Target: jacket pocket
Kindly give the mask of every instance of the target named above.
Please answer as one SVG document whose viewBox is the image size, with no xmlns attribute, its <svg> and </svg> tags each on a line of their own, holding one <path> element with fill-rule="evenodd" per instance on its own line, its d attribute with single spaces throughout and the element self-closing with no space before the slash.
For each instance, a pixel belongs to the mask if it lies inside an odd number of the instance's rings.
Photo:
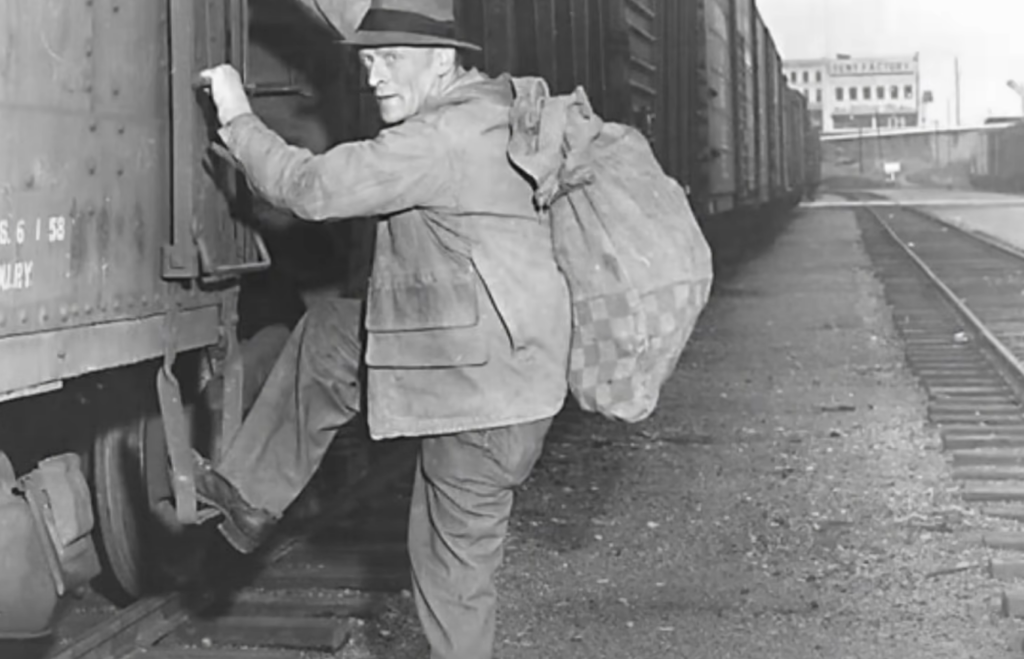
<svg viewBox="0 0 1024 659">
<path fill-rule="evenodd" d="M 368 297 L 366 322 L 367 334 L 366 362 L 368 366 L 387 368 L 424 368 L 474 366 L 486 364 L 489 357 L 486 337 L 481 329 L 477 276 L 472 270 L 444 280 L 416 277 L 394 279 L 371 287 Z"/>
</svg>

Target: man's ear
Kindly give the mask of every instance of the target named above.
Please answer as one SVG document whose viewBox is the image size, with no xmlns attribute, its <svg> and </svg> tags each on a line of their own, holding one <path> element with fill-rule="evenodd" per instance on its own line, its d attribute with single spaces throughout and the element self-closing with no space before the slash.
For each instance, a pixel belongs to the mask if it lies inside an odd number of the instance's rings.
<svg viewBox="0 0 1024 659">
<path fill-rule="evenodd" d="M 434 63 L 437 71 L 441 76 L 446 75 L 455 71 L 458 64 L 458 60 L 455 48 L 434 48 Z"/>
</svg>

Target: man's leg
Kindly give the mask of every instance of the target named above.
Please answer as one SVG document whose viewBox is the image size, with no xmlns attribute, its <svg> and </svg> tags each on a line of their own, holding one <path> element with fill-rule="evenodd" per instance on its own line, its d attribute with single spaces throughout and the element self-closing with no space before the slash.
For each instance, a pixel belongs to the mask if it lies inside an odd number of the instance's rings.
<svg viewBox="0 0 1024 659">
<path fill-rule="evenodd" d="M 361 355 L 361 301 L 339 298 L 322 301 L 308 311 L 292 333 L 237 435 L 224 448 L 214 469 L 233 486 L 246 504 L 277 519 L 303 490 L 319 466 L 337 431 L 358 414 L 361 404 L 359 366 Z"/>
<path fill-rule="evenodd" d="M 514 489 L 526 480 L 540 455 L 551 419 L 528 424 L 424 439 L 415 479 L 408 538 L 415 600 L 422 625 L 432 648 L 432 659 L 488 659 L 492 656 L 495 628 L 496 593 L 494 575 L 502 560 Z"/>
</svg>

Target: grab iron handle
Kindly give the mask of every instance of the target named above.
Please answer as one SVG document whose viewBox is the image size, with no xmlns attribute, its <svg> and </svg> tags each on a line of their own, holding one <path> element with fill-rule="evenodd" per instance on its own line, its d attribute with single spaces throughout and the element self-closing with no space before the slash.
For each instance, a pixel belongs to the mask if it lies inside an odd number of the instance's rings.
<svg viewBox="0 0 1024 659">
<path fill-rule="evenodd" d="M 300 96 L 306 98 L 313 98 L 313 93 L 299 85 L 287 84 L 273 84 L 269 83 L 259 84 L 244 83 L 243 87 L 247 95 L 254 98 L 276 96 Z M 209 81 L 200 77 L 195 77 L 192 82 L 193 89 L 197 91 L 207 91 L 210 87 Z"/>
<path fill-rule="evenodd" d="M 263 238 L 259 233 L 254 231 L 257 253 L 257 257 L 255 261 L 229 265 L 216 265 L 207 245 L 202 236 L 196 236 L 195 240 L 199 256 L 200 266 L 200 279 L 207 283 L 212 283 L 234 278 L 267 270 L 272 264 L 270 253 Z"/>
</svg>

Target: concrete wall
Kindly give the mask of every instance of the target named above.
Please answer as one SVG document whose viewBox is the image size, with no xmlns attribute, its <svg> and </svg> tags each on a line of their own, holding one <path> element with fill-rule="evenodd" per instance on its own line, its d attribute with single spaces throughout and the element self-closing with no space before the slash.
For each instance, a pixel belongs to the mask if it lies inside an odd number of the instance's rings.
<svg viewBox="0 0 1024 659">
<path fill-rule="evenodd" d="M 883 163 L 897 161 L 901 163 L 904 175 L 912 175 L 935 170 L 956 170 L 967 166 L 976 150 L 980 148 L 981 132 L 977 130 L 930 132 L 896 135 L 882 135 L 866 132 L 860 137 L 822 143 L 823 176 L 844 176 L 861 174 L 873 177 L 882 177 Z"/>
</svg>

